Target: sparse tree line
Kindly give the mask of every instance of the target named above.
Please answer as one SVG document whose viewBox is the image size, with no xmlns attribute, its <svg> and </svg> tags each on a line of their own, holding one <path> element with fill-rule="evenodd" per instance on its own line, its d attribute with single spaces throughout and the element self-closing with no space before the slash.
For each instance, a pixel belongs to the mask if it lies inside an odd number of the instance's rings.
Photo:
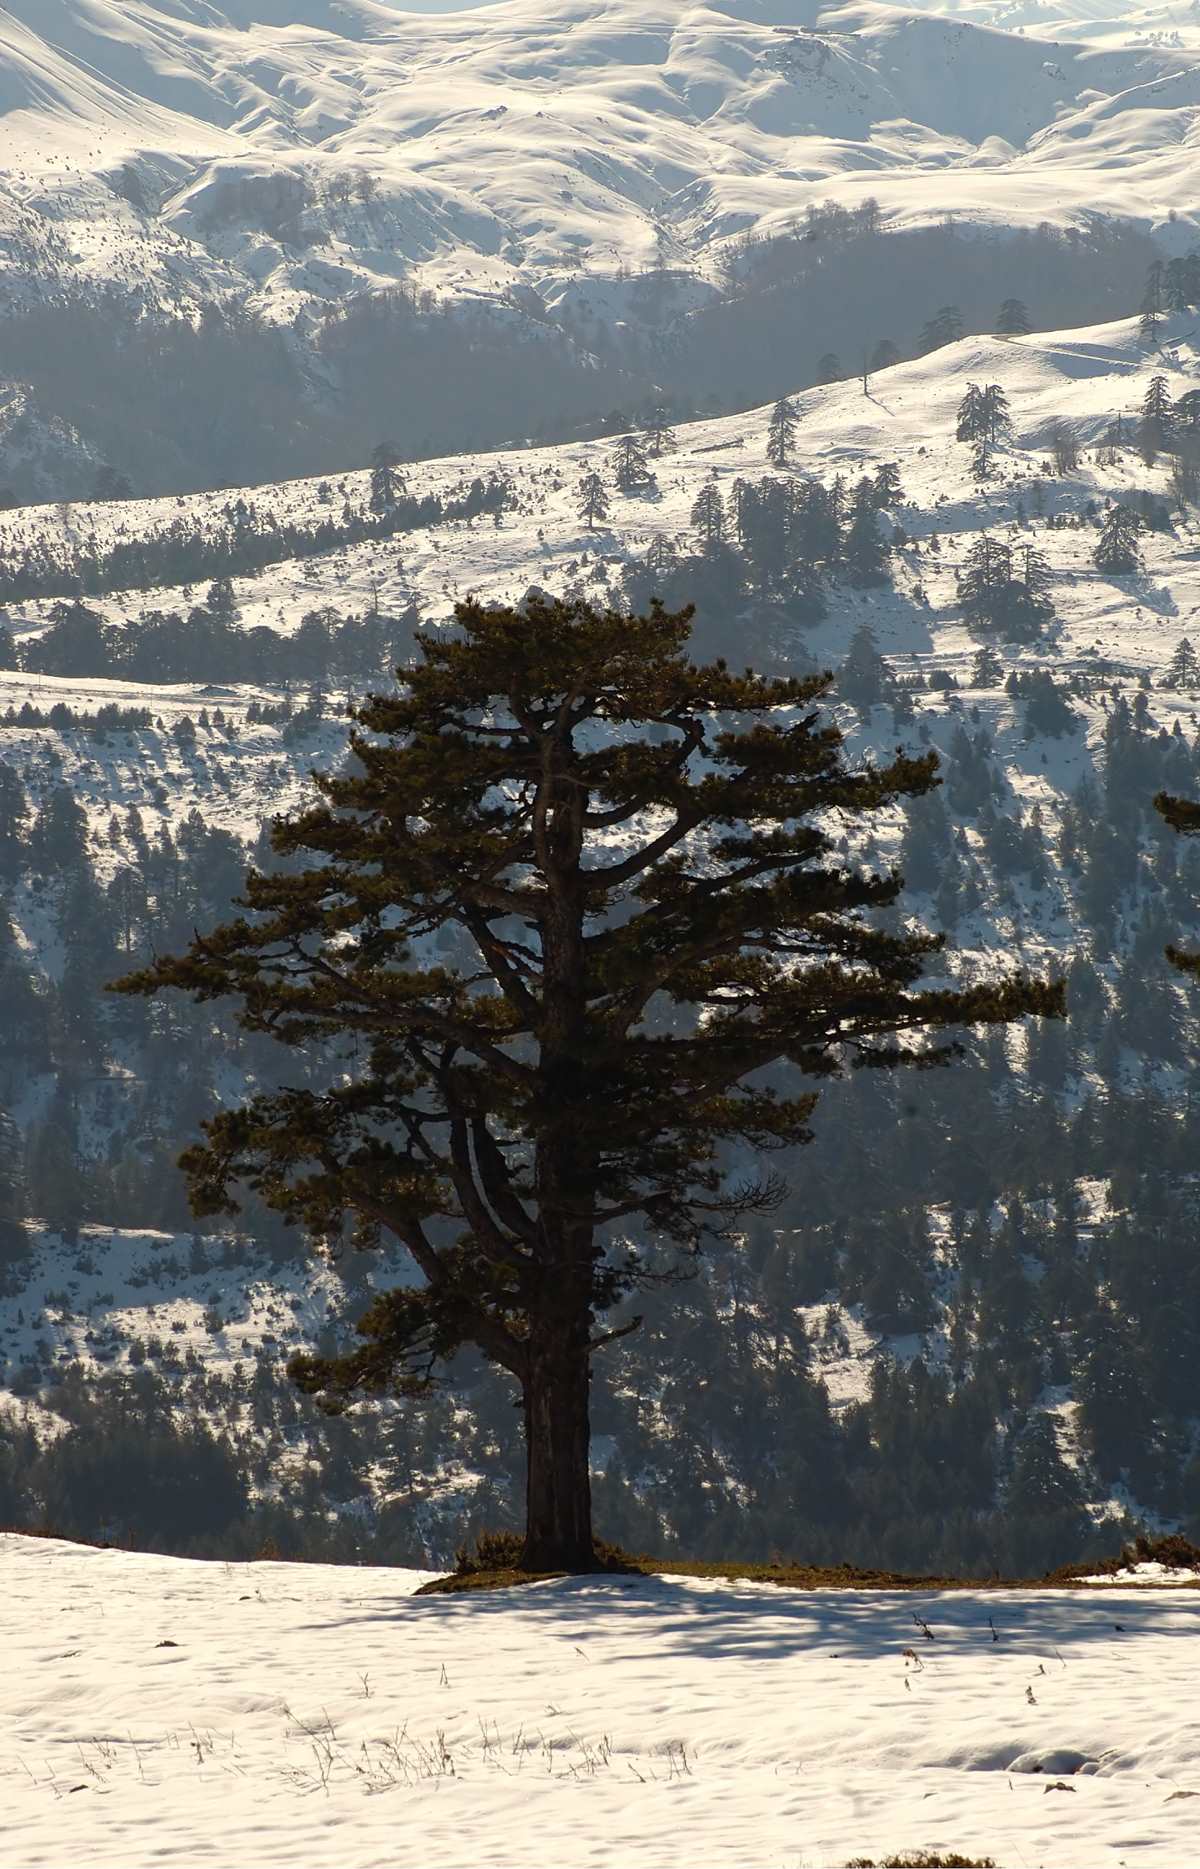
<svg viewBox="0 0 1200 1869">
<path fill-rule="evenodd" d="M 410 652 L 419 613 L 413 603 L 398 617 L 375 611 L 349 616 L 328 605 L 306 613 L 295 630 L 285 632 L 261 626 L 241 628 L 229 580 L 218 579 L 209 587 L 204 601 L 185 614 L 153 610 L 112 625 L 81 600 L 52 605 L 47 628 L 38 635 L 15 643 L 10 630 L 0 622 L 0 666 L 35 674 L 81 678 L 106 677 L 150 683 L 207 682 L 218 669 L 223 682 L 360 688 L 388 677 Z M 119 723 L 102 708 L 95 717 L 98 727 Z"/>
<path fill-rule="evenodd" d="M 0 553 L 0 604 L 43 598 L 96 596 L 114 591 L 141 590 L 252 575 L 271 564 L 312 557 L 421 528 L 502 512 L 510 495 L 502 478 L 477 479 L 458 494 L 409 496 L 396 469 L 376 462 L 372 470 L 370 507 L 358 510 L 345 498 L 341 514 L 310 525 L 268 513 L 241 497 L 225 504 L 222 524 L 185 518 L 133 538 L 117 537 L 111 545 L 64 542 L 11 546 Z"/>
</svg>

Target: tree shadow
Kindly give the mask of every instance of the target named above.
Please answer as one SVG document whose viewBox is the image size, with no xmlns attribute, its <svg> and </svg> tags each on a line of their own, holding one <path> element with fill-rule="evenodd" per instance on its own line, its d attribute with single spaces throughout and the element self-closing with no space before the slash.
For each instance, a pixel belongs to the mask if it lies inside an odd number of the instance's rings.
<svg viewBox="0 0 1200 1869">
<path fill-rule="evenodd" d="M 626 1630 L 631 1643 L 652 1639 L 665 1661 L 672 1653 L 713 1661 L 764 1659 L 820 1649 L 850 1661 L 902 1656 L 906 1648 L 928 1657 L 1016 1651 L 1033 1661 L 1069 1661 L 1070 1654 L 1105 1642 L 1117 1650 L 1148 1634 L 1195 1641 L 1200 1635 L 1200 1591 L 1068 1590 L 798 1590 L 762 1583 L 655 1576 L 594 1575 L 564 1578 L 497 1591 L 403 1599 L 392 1609 L 376 1604 L 364 1613 L 377 1620 L 435 1618 L 450 1631 L 470 1627 L 486 1645 L 488 1625 L 505 1620 L 584 1645 L 601 1623 L 608 1640 Z"/>
</svg>

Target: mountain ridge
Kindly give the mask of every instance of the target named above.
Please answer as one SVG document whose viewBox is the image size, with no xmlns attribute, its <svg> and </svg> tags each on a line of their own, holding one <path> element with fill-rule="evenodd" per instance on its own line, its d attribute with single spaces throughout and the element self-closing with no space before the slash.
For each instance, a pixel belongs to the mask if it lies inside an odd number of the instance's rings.
<svg viewBox="0 0 1200 1869">
<path fill-rule="evenodd" d="M 1200 66 L 1186 46 L 1112 45 L 1033 37 L 977 20 L 872 4 L 709 7 L 665 0 L 649 11 L 626 0 L 514 0 L 464 13 L 411 14 L 363 0 L 310 4 L 286 27 L 276 6 L 165 6 L 153 0 L 16 0 L 0 17 L 0 76 L 8 105 L 0 125 L 0 214 L 26 204 L 65 231 L 71 259 L 46 271 L 45 285 L 120 280 L 123 269 L 203 302 L 232 289 L 277 320 L 330 296 L 309 261 L 332 260 L 340 293 L 407 280 L 447 294 L 499 298 L 519 284 L 553 295 L 571 275 L 602 277 L 666 262 L 714 277 L 733 238 L 801 229 L 808 207 L 827 196 L 850 209 L 873 195 L 889 228 L 932 225 L 948 213 L 995 230 L 1106 214 L 1129 217 L 1181 244 L 1196 226 L 1189 155 L 1200 125 Z M 294 195 L 275 219 L 263 208 L 262 176 Z M 177 184 L 162 196 L 163 165 Z"/>
</svg>

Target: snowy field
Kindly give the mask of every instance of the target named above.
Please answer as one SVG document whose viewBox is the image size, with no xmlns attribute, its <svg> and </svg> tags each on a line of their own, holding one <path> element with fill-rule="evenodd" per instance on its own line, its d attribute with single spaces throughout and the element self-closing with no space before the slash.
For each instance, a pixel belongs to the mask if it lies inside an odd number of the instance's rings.
<svg viewBox="0 0 1200 1869">
<path fill-rule="evenodd" d="M 783 1591 L 768 1585 L 617 1577 L 569 1580 L 493 1595 L 415 1599 L 422 1572 L 193 1562 L 2 1536 L 6 1666 L 0 1681 L 0 1863 L 7 1869 L 67 1869 L 67 1865 L 309 1865 L 313 1869 L 532 1869 L 532 1865 L 815 1869 L 917 1848 L 993 1857 L 1001 1869 L 1184 1864 L 1195 1860 L 1200 1728 L 1193 1698 L 1200 1590 L 1181 1588 L 885 1594 Z"/>
</svg>

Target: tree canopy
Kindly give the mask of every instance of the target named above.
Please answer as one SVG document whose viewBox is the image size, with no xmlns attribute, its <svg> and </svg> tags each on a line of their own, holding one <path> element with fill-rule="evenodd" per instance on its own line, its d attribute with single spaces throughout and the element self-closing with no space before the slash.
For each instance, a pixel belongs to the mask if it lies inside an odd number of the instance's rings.
<svg viewBox="0 0 1200 1869">
<path fill-rule="evenodd" d="M 824 703 L 828 677 L 769 677 L 687 659 L 691 611 L 633 615 L 532 595 L 519 607 L 459 604 L 453 632 L 423 634 L 397 689 L 358 708 L 349 769 L 315 778 L 317 800 L 273 826 L 272 846 L 288 867 L 248 876 L 241 917 L 117 984 L 129 993 L 180 987 L 201 1002 L 234 997 L 242 1027 L 329 1061 L 324 1087 L 267 1089 L 211 1119 L 182 1160 L 197 1213 L 232 1212 L 241 1186 L 316 1237 L 373 1244 L 385 1230 L 408 1248 L 417 1281 L 379 1295 L 360 1322 L 361 1345 L 341 1357 L 298 1359 L 293 1374 L 334 1408 L 360 1392 L 420 1392 L 459 1346 L 473 1344 L 521 1385 L 527 1448 L 527 1565 L 586 1569 L 593 1553 L 587 1454 L 590 1357 L 637 1321 L 620 1307 L 639 1286 L 671 1277 L 711 1230 L 771 1204 L 779 1185 L 760 1158 L 809 1140 L 817 1086 L 849 1065 L 926 1066 L 954 1055 L 943 1029 L 1062 1012 L 1061 987 L 1014 976 L 956 990 L 917 984 L 943 938 L 874 925 L 870 914 L 897 901 L 899 876 L 867 872 L 837 849 L 838 833 L 938 784 L 934 754 L 851 768 Z"/>
</svg>

